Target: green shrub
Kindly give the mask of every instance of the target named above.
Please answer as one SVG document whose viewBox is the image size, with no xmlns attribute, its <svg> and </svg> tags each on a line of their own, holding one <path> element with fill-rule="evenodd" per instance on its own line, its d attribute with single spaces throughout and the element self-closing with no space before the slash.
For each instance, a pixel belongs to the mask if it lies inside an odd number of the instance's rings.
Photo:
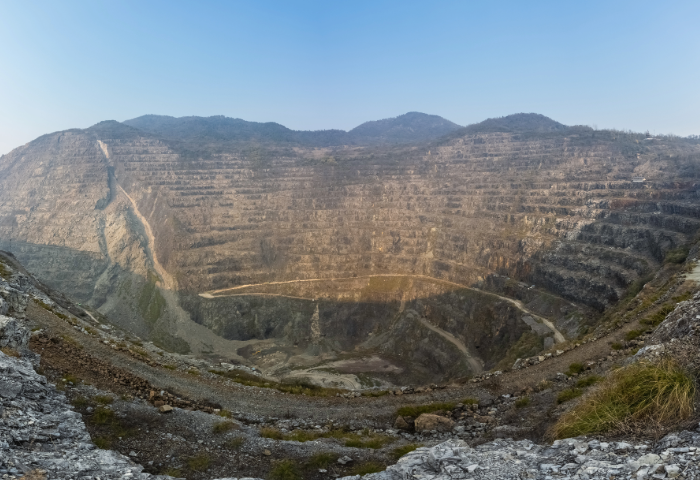
<svg viewBox="0 0 700 480">
<path fill-rule="evenodd" d="M 531 403 L 531 401 L 529 397 L 523 397 L 516 400 L 514 404 L 516 408 L 523 408 L 527 406 Z"/>
<path fill-rule="evenodd" d="M 112 423 L 116 421 L 116 416 L 114 412 L 110 409 L 105 408 L 101 407 L 97 407 L 94 411 L 92 416 L 90 420 L 92 424 L 99 425 L 104 425 Z"/>
<path fill-rule="evenodd" d="M 628 341 L 634 340 L 640 336 L 644 333 L 642 330 L 631 330 L 625 334 L 625 339 Z"/>
<path fill-rule="evenodd" d="M 190 469 L 196 471 L 204 471 L 208 469 L 211 462 L 211 458 L 205 454 L 201 454 L 189 458 L 187 461 L 187 464 Z"/>
<path fill-rule="evenodd" d="M 665 304 L 659 311 L 654 314 L 644 318 L 639 322 L 644 325 L 648 325 L 653 327 L 657 326 L 662 323 L 666 316 L 670 313 L 675 309 L 675 305 Z"/>
<path fill-rule="evenodd" d="M 647 427 L 670 426 L 693 415 L 693 404 L 695 393 L 694 380 L 673 361 L 666 360 L 656 364 L 641 362 L 615 371 L 585 400 L 559 419 L 550 434 L 556 438 L 565 438 L 603 433 L 612 431 L 623 432 L 632 430 L 636 426 Z"/>
<path fill-rule="evenodd" d="M 94 443 L 96 447 L 107 450 L 111 448 L 112 443 L 110 439 L 106 438 L 107 437 L 98 436 L 93 439 L 93 443 Z"/>
<path fill-rule="evenodd" d="M 584 365 L 580 363 L 575 362 L 571 364 L 570 365 L 566 373 L 567 375 L 571 376 L 575 374 L 579 374 L 583 372 L 585 370 L 585 366 Z"/>
<path fill-rule="evenodd" d="M 598 375 L 592 375 L 581 379 L 576 382 L 576 388 L 586 388 L 595 384 L 603 380 L 602 377 L 596 376 Z"/>
<path fill-rule="evenodd" d="M 686 247 L 678 247 L 680 248 L 673 249 L 666 252 L 664 260 L 665 263 L 679 264 L 685 261 L 689 253 L 689 249 Z"/>
<path fill-rule="evenodd" d="M 338 455 L 330 452 L 321 452 L 315 454 L 307 461 L 305 466 L 308 468 L 319 469 L 324 469 L 334 463 Z"/>
<path fill-rule="evenodd" d="M 69 402 L 75 407 L 78 408 L 86 408 L 89 404 L 89 402 L 86 398 L 82 396 L 79 396 L 74 398 Z"/>
<path fill-rule="evenodd" d="M 561 391 L 557 397 L 557 403 L 560 404 L 570 400 L 578 397 L 582 395 L 583 391 L 578 388 L 572 388 Z"/>
<path fill-rule="evenodd" d="M 98 395 L 92 398 L 99 404 L 105 405 L 113 403 L 114 398 L 108 395 Z"/>
<path fill-rule="evenodd" d="M 221 422 L 217 422 L 213 427 L 213 434 L 219 434 L 224 433 L 239 428 L 238 425 L 233 422 L 229 421 L 225 421 Z"/>
<path fill-rule="evenodd" d="M 245 442 L 245 439 L 242 437 L 236 437 L 229 439 L 224 443 L 225 447 L 232 449 L 237 449 L 241 447 Z"/>
<path fill-rule="evenodd" d="M 298 465 L 293 459 L 286 459 L 276 462 L 270 471 L 268 478 L 270 480 L 304 480 Z"/>
<path fill-rule="evenodd" d="M 620 350 L 624 348 L 622 344 L 618 342 L 614 342 L 616 343 L 611 344 L 611 348 L 615 350 Z"/>
<path fill-rule="evenodd" d="M 268 438 L 276 440 L 283 440 L 284 436 L 281 431 L 275 428 L 264 427 L 260 429 L 260 436 L 264 438 Z"/>
</svg>

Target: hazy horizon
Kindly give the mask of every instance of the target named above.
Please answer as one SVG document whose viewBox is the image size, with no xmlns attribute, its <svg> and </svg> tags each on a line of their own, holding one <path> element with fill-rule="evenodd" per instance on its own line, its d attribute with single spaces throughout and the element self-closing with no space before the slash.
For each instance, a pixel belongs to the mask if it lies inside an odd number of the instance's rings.
<svg viewBox="0 0 700 480">
<path fill-rule="evenodd" d="M 0 155 L 45 134 L 70 128 L 85 128 L 104 120 L 124 121 L 146 114 L 178 116 L 224 116 L 259 122 L 276 122 L 294 130 L 351 129 L 364 122 L 394 117 L 412 111 L 438 115 L 462 126 L 519 112 L 537 112 L 564 124 L 681 135 L 700 134 L 699 66 L 692 55 L 700 45 L 700 33 L 692 22 L 700 13 L 700 4 L 688 1 L 665 3 L 625 2 L 572 5 L 553 2 L 487 4 L 395 2 L 331 5 L 320 2 L 215 2 L 202 5 L 163 2 L 107 4 L 77 1 L 54 4 L 10 1 L 0 4 L 2 50 L 0 60 L 5 75 L 0 76 Z"/>
</svg>

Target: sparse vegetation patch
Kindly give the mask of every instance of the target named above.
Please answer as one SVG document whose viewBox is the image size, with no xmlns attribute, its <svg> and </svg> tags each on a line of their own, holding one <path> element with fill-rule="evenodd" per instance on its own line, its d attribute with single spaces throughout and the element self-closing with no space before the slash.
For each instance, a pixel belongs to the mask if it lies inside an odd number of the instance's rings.
<svg viewBox="0 0 700 480">
<path fill-rule="evenodd" d="M 557 438 L 564 438 L 615 431 L 622 432 L 639 429 L 669 426 L 690 416 L 693 411 L 693 401 L 695 393 L 695 382 L 676 362 L 665 360 L 658 364 L 640 363 L 616 370 L 588 397 L 558 421 L 551 434 Z"/>
</svg>

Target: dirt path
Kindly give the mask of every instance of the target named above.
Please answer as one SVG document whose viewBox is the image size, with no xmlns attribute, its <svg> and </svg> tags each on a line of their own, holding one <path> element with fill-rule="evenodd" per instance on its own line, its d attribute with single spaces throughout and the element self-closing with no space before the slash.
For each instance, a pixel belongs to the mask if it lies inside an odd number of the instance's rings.
<svg viewBox="0 0 700 480">
<path fill-rule="evenodd" d="M 297 283 L 319 282 L 321 281 L 325 282 L 345 280 L 369 279 L 373 277 L 399 277 L 416 278 L 449 285 L 457 288 L 470 290 L 493 296 L 512 304 L 522 311 L 539 320 L 549 328 L 554 334 L 555 343 L 562 343 L 566 341 L 563 335 L 552 322 L 528 310 L 522 302 L 491 292 L 485 291 L 453 282 L 422 275 L 377 274 L 373 275 L 354 277 L 328 278 L 322 279 L 311 279 L 284 281 L 242 285 L 238 286 L 204 292 L 198 295 L 204 298 L 211 299 L 216 297 L 229 296 L 263 295 L 276 296 L 298 299 L 305 299 L 305 298 L 276 294 L 249 293 L 221 295 L 222 293 L 235 291 L 250 287 L 255 287 L 277 285 L 287 285 Z"/>
<path fill-rule="evenodd" d="M 420 321 L 424 326 L 443 337 L 454 345 L 464 354 L 472 372 L 477 374 L 483 372 L 483 365 L 480 360 L 474 357 L 469 351 L 464 343 L 451 334 L 428 322 L 425 318 L 421 317 Z"/>
</svg>

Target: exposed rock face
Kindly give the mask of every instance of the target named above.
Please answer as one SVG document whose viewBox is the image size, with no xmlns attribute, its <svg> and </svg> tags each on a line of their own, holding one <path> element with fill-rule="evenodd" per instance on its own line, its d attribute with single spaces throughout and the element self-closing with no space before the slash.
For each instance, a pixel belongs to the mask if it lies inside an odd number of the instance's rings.
<svg viewBox="0 0 700 480">
<path fill-rule="evenodd" d="M 28 343 L 30 333 L 17 319 L 0 315 L 0 347 L 7 347 L 13 349 L 25 349 Z"/>
<path fill-rule="evenodd" d="M 554 441 L 553 445 L 538 445 L 528 441 L 497 440 L 471 449 L 464 441 L 453 440 L 430 447 L 419 448 L 399 459 L 396 465 L 390 466 L 386 471 L 362 476 L 344 477 L 340 480 L 360 479 L 371 480 L 402 480 L 408 478 L 439 479 L 460 479 L 519 480 L 524 478 L 541 479 L 575 479 L 644 478 L 676 478 L 682 473 L 685 478 L 698 478 L 700 474 L 697 461 L 700 454 L 700 433 L 685 431 L 677 434 L 669 434 L 654 445 L 644 444 L 634 445 L 624 442 L 603 442 L 581 438 Z"/>
<path fill-rule="evenodd" d="M 537 286 L 538 295 L 523 293 L 525 308 L 552 321 L 566 335 L 575 335 L 592 308 L 601 310 L 624 295 L 631 283 L 656 269 L 668 251 L 686 243 L 700 227 L 697 182 L 700 148 L 696 141 L 667 138 L 647 140 L 641 135 L 566 127 L 538 116 L 529 132 L 520 117 L 456 131 L 438 142 L 409 146 L 306 146 L 302 143 L 173 140 L 113 122 L 44 136 L 0 158 L 0 248 L 9 249 L 43 280 L 98 308 L 123 326 L 174 350 L 236 354 L 243 347 L 272 339 L 309 356 L 378 348 L 389 354 L 398 353 L 385 343 L 368 339 L 368 333 L 398 332 L 403 324 L 415 331 L 415 338 L 431 337 L 424 349 L 448 357 L 461 343 L 484 366 L 492 365 L 531 328 L 519 318 L 492 325 L 487 317 L 470 335 L 486 339 L 490 354 L 479 353 L 452 312 L 434 310 L 438 297 L 380 299 L 379 303 L 355 297 L 356 290 L 327 293 L 324 281 L 383 275 L 423 276 L 464 286 L 511 289 L 503 282 L 490 281 L 494 274 Z M 237 286 L 318 279 L 315 290 L 295 300 L 288 293 L 251 287 L 238 297 L 202 298 L 200 294 Z M 310 332 L 316 308 L 312 301 L 323 295 L 318 321 L 320 339 Z M 457 344 L 429 328 L 429 324 L 451 333 Z M 408 309 L 418 312 L 417 318 L 406 323 Z M 420 363 L 444 366 L 421 355 Z"/>
</svg>

